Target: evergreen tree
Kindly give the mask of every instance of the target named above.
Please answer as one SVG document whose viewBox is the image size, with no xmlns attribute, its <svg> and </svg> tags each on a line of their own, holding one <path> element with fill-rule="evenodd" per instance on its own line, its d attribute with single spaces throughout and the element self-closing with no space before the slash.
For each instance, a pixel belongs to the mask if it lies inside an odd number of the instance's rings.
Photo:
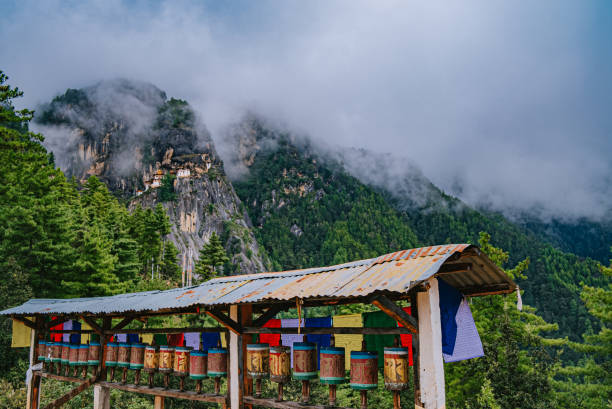
<svg viewBox="0 0 612 409">
<path fill-rule="evenodd" d="M 160 272 L 162 277 L 171 280 L 179 280 L 181 275 L 181 268 L 177 262 L 178 258 L 178 251 L 174 244 L 168 240 L 164 242 L 164 248 Z"/>
<path fill-rule="evenodd" d="M 211 279 L 217 275 L 216 267 L 230 260 L 225 251 L 218 236 L 213 232 L 208 243 L 204 245 L 200 251 L 198 260 L 195 266 L 195 273 L 200 276 L 200 279 L 204 281 Z"/>
</svg>

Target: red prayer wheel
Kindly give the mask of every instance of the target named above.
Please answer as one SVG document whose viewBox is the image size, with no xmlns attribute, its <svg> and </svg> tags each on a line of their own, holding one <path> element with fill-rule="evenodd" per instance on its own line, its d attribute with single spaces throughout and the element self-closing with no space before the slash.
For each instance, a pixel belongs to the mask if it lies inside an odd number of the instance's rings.
<svg viewBox="0 0 612 409">
<path fill-rule="evenodd" d="M 207 377 L 207 358 L 208 354 L 204 351 L 195 350 L 190 352 L 189 361 L 189 375 L 191 379 L 199 380 L 203 379 Z"/>
<path fill-rule="evenodd" d="M 173 372 L 174 351 L 174 347 L 164 346 L 160 346 L 159 359 L 159 372 L 166 374 Z"/>
<path fill-rule="evenodd" d="M 78 355 L 78 366 L 87 366 L 88 364 L 89 350 L 89 345 L 85 344 L 81 344 L 80 346 L 79 344 Z"/>
<path fill-rule="evenodd" d="M 135 343 L 130 345 L 130 363 L 129 368 L 133 370 L 138 370 L 143 369 L 144 365 L 144 359 L 145 345 L 140 343 Z"/>
<path fill-rule="evenodd" d="M 351 351 L 350 387 L 354 389 L 363 390 L 370 390 L 378 388 L 378 356 L 377 352 L 357 351 Z"/>
<path fill-rule="evenodd" d="M 293 344 L 293 378 L 300 380 L 309 380 L 317 378 L 317 347 L 315 343 L 303 342 L 297 342 Z"/>
<path fill-rule="evenodd" d="M 326 384 L 341 384 L 346 382 L 345 369 L 345 349 L 340 347 L 322 347 L 320 353 L 320 382 Z"/>
<path fill-rule="evenodd" d="M 91 366 L 95 366 L 99 365 L 99 361 L 100 343 L 95 341 L 93 341 L 89 344 L 88 365 Z"/>
<path fill-rule="evenodd" d="M 189 375 L 189 348 L 179 346 L 175 348 L 175 354 L 174 358 L 173 371 L 175 375 L 180 376 L 185 376 Z"/>
<path fill-rule="evenodd" d="M 74 367 L 74 366 L 78 366 L 78 362 L 80 346 L 79 344 L 72 344 L 70 345 L 69 358 L 69 366 Z"/>
<path fill-rule="evenodd" d="M 227 349 L 223 348 L 210 348 L 208 352 L 207 373 L 209 377 L 223 377 L 227 376 Z"/>
<path fill-rule="evenodd" d="M 54 363 L 60 363 L 61 361 L 61 355 L 62 343 L 60 342 L 53 342 L 51 345 L 51 356 L 50 361 Z"/>
<path fill-rule="evenodd" d="M 291 365 L 290 356 L 291 348 L 287 346 L 272 346 L 269 351 L 270 361 L 270 380 L 277 383 L 286 383 L 290 381 L 291 373 Z"/>
<path fill-rule="evenodd" d="M 158 369 L 159 363 L 159 348 L 156 346 L 146 346 L 144 353 L 144 368 L 145 372 L 151 373 L 155 373 Z"/>
<path fill-rule="evenodd" d="M 38 359 L 40 362 L 44 362 L 46 357 L 46 354 L 47 342 L 43 340 L 39 340 L 41 341 L 38 341 L 38 349 L 37 356 L 38 354 Z"/>
<path fill-rule="evenodd" d="M 105 363 L 106 367 L 111 367 L 109 368 L 115 367 L 117 366 L 118 352 L 118 344 L 113 342 L 111 342 L 106 344 L 105 353 Z"/>
<path fill-rule="evenodd" d="M 61 349 L 62 347 L 61 356 L 61 361 L 60 361 L 62 365 L 69 365 L 70 343 L 63 343 Z"/>
<path fill-rule="evenodd" d="M 409 387 L 409 352 L 407 348 L 389 347 L 384 347 L 384 380 L 386 388 L 393 391 L 398 391 L 406 389 Z"/>
<path fill-rule="evenodd" d="M 270 348 L 268 343 L 261 343 L 259 344 L 247 344 L 247 375 L 254 379 L 261 379 L 269 376 L 269 352 Z"/>
<path fill-rule="evenodd" d="M 130 344 L 128 343 L 119 343 L 118 345 L 117 364 L 118 367 L 127 368 L 130 366 Z"/>
</svg>

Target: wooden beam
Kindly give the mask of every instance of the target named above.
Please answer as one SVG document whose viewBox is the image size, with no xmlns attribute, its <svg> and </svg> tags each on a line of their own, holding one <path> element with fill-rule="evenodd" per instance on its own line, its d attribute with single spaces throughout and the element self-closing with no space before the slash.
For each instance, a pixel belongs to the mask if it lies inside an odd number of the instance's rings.
<svg viewBox="0 0 612 409">
<path fill-rule="evenodd" d="M 146 328 L 138 329 L 106 330 L 104 334 L 119 334 L 123 333 L 146 334 L 151 333 L 155 334 L 158 333 L 169 334 L 190 332 L 211 333 L 225 332 L 228 330 L 224 327 L 182 327 L 180 328 Z"/>
<path fill-rule="evenodd" d="M 91 318 L 84 316 L 79 317 L 88 324 L 98 335 L 103 336 L 103 329 Z"/>
<path fill-rule="evenodd" d="M 413 364 L 414 390 L 414 400 L 415 408 L 420 408 L 424 405 L 421 400 L 420 385 L 420 380 L 419 361 L 420 357 L 419 344 L 419 334 L 412 334 L 412 342 Z M 413 291 L 411 294 L 411 314 L 415 319 L 419 320 L 419 315 L 417 299 L 417 292 Z"/>
<path fill-rule="evenodd" d="M 104 387 L 136 393 L 148 395 L 197 401 L 215 403 L 225 403 L 226 397 L 222 395 L 206 394 L 198 394 L 194 391 L 183 391 L 171 389 L 166 389 L 159 387 L 150 388 L 144 385 L 124 384 L 112 382 L 101 381 L 101 382 L 96 383 Z"/>
<path fill-rule="evenodd" d="M 95 378 L 91 377 L 72 390 L 45 406 L 43 409 L 55 409 L 59 408 L 73 398 L 91 386 L 95 382 Z"/>
<path fill-rule="evenodd" d="M 229 351 L 230 364 L 228 372 L 231 374 L 228 384 L 229 403 L 231 409 L 243 409 L 243 399 L 244 385 L 243 378 L 244 374 L 243 345 L 243 337 L 238 333 L 231 331 L 229 334 L 230 341 L 228 345 Z M 230 318 L 236 322 L 240 322 L 240 305 L 232 305 L 230 308 Z"/>
<path fill-rule="evenodd" d="M 439 269 L 437 273 L 438 275 L 443 274 L 451 274 L 459 272 L 469 271 L 472 270 L 472 263 L 444 263 Z"/>
<path fill-rule="evenodd" d="M 243 388 L 242 396 L 253 395 L 253 379 L 249 377 L 246 370 L 247 364 L 246 357 L 247 359 L 247 344 L 251 342 L 252 335 L 248 335 L 241 335 L 242 341 L 242 356 L 243 374 L 242 378 Z M 242 304 L 240 307 L 239 322 L 242 327 L 249 325 L 252 325 L 252 321 L 253 309 L 251 304 Z M 251 404 L 244 405 L 246 409 L 254 409 Z"/>
<path fill-rule="evenodd" d="M 57 380 L 66 382 L 81 383 L 88 381 L 85 379 L 73 377 L 54 374 L 47 372 L 36 371 L 38 375 L 44 378 Z"/>
<path fill-rule="evenodd" d="M 331 406 L 321 405 L 313 405 L 298 403 L 300 402 L 284 401 L 278 402 L 273 399 L 260 398 L 256 398 L 252 396 L 244 396 L 244 402 L 256 406 L 269 408 L 282 409 L 327 409 Z M 333 409 L 352 409 L 350 408 L 346 408 L 334 406 Z"/>
<path fill-rule="evenodd" d="M 36 372 L 34 372 L 27 386 L 26 393 L 26 409 L 38 409 L 40 400 L 40 391 L 41 379 Z M 38 328 L 42 327 L 42 319 L 39 317 L 35 317 L 35 328 L 31 332 L 29 358 L 29 367 L 31 368 L 37 362 L 37 356 L 36 354 L 38 341 L 41 334 Z"/>
<path fill-rule="evenodd" d="M 304 327 L 300 329 L 300 334 L 353 334 L 376 335 L 396 335 L 413 333 L 411 329 L 403 327 L 391 328 L 373 328 L 351 327 Z M 298 334 L 298 328 L 279 328 L 257 327 L 245 327 L 241 330 L 243 334 Z"/>
<path fill-rule="evenodd" d="M 278 313 L 287 309 L 291 307 L 288 305 L 276 304 L 278 305 L 273 305 L 265 312 L 259 317 L 253 321 L 252 326 L 255 327 L 262 327 L 271 319 Z"/>
<path fill-rule="evenodd" d="M 44 328 L 47 332 L 48 331 L 53 327 L 64 323 L 75 318 L 73 315 L 64 315 L 66 316 L 61 316 L 48 322 L 44 324 Z"/>
<path fill-rule="evenodd" d="M 218 322 L 225 327 L 236 334 L 242 334 L 242 328 L 237 322 L 221 312 L 220 310 L 216 309 L 208 310 L 205 313 L 212 317 Z"/>
<path fill-rule="evenodd" d="M 135 316 L 127 316 L 114 327 L 110 329 L 113 330 L 118 330 L 122 329 L 130 323 L 135 319 Z"/>
<path fill-rule="evenodd" d="M 504 283 L 500 284 L 496 284 L 479 286 L 470 287 L 458 288 L 459 291 L 466 296 L 480 296 L 500 294 L 507 294 L 516 291 L 516 287 L 512 288 L 509 283 Z"/>
<path fill-rule="evenodd" d="M 372 298 L 372 303 L 392 318 L 401 323 L 404 327 L 409 329 L 413 333 L 418 333 L 418 324 L 416 319 L 408 314 L 399 307 L 392 301 L 388 299 L 385 295 L 379 294 Z"/>
</svg>

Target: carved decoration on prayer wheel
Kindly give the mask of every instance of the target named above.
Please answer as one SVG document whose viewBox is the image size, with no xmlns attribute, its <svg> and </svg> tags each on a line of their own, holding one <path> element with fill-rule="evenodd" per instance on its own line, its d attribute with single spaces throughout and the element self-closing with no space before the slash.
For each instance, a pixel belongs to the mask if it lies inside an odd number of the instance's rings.
<svg viewBox="0 0 612 409">
<path fill-rule="evenodd" d="M 320 353 L 320 382 L 326 384 L 341 384 L 346 382 L 345 369 L 345 349 L 340 347 L 322 347 Z"/>
<path fill-rule="evenodd" d="M 407 348 L 389 347 L 384 347 L 384 377 L 385 387 L 390 390 L 395 391 L 403 390 L 409 388 L 409 359 L 408 361 L 409 352 Z"/>
<path fill-rule="evenodd" d="M 286 383 L 290 381 L 291 375 L 291 363 L 290 356 L 291 348 L 287 346 L 272 346 L 269 351 L 270 359 L 270 380 L 277 383 Z"/>
<path fill-rule="evenodd" d="M 376 352 L 358 351 L 351 351 L 351 359 L 350 384 L 351 388 L 361 390 L 367 390 L 376 389 L 378 386 L 378 355 Z"/>
</svg>

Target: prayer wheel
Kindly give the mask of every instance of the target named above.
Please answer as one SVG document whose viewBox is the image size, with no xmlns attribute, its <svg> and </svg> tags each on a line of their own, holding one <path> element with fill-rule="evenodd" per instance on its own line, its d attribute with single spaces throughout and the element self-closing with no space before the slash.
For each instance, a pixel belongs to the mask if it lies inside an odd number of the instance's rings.
<svg viewBox="0 0 612 409">
<path fill-rule="evenodd" d="M 408 361 L 409 352 L 407 348 L 393 347 L 384 347 L 384 381 L 386 389 L 393 391 L 394 409 L 400 409 L 400 398 L 399 391 L 409 388 L 409 359 Z"/>
<path fill-rule="evenodd" d="M 196 380 L 196 393 L 200 393 L 202 386 L 202 379 L 207 378 L 207 359 L 208 355 L 206 351 L 194 350 L 190 352 L 189 363 L 189 378 Z"/>
<path fill-rule="evenodd" d="M 122 368 L 122 378 L 121 383 L 125 384 L 127 380 L 127 370 L 130 365 L 130 343 L 119 343 L 118 346 L 117 363 L 117 367 Z"/>
<path fill-rule="evenodd" d="M 247 375 L 251 378 L 256 380 L 256 386 L 255 397 L 261 397 L 261 380 L 269 376 L 269 344 L 265 343 L 261 343 L 257 344 L 247 344 Z"/>
<path fill-rule="evenodd" d="M 135 378 L 135 384 L 139 385 L 140 381 L 140 372 L 144 367 L 144 359 L 145 345 L 141 343 L 135 343 L 131 344 L 130 351 L 130 362 L 129 369 L 136 371 Z"/>
<path fill-rule="evenodd" d="M 61 365 L 61 360 L 62 342 L 55 342 L 51 343 L 51 359 L 50 357 L 51 367 L 53 371 L 54 366 L 57 370 L 58 375 L 59 374 Z"/>
<path fill-rule="evenodd" d="M 181 392 L 184 388 L 184 378 L 189 375 L 189 362 L 190 348 L 182 346 L 177 346 L 175 349 L 175 354 L 173 368 L 174 375 L 180 378 L 180 388 Z"/>
<path fill-rule="evenodd" d="M 291 362 L 290 358 L 291 348 L 287 346 L 272 346 L 270 349 L 270 380 L 274 382 L 278 383 L 278 395 L 276 401 L 283 401 L 283 385 L 291 380 Z"/>
<path fill-rule="evenodd" d="M 164 387 L 168 389 L 169 381 L 169 374 L 173 372 L 174 352 L 174 347 L 166 346 L 160 346 L 159 359 L 159 370 L 164 376 Z"/>
<path fill-rule="evenodd" d="M 79 344 L 70 344 L 69 359 L 69 367 L 73 369 L 73 376 L 76 376 L 77 369 L 78 365 L 78 358 L 79 354 L 80 346 Z"/>
<path fill-rule="evenodd" d="M 215 394 L 219 395 L 220 389 L 220 377 L 227 377 L 227 349 L 223 348 L 210 348 L 208 352 L 207 373 L 209 377 L 215 377 Z"/>
<path fill-rule="evenodd" d="M 351 351 L 350 387 L 361 391 L 361 409 L 367 409 L 367 390 L 377 389 L 378 383 L 378 356 L 377 352 L 357 351 Z"/>
<path fill-rule="evenodd" d="M 115 368 L 117 367 L 118 351 L 118 343 L 110 342 L 106 344 L 105 355 L 105 365 L 107 368 L 111 368 L 110 377 L 111 382 L 113 380 Z"/>
<path fill-rule="evenodd" d="M 322 347 L 320 351 L 320 382 L 329 385 L 329 406 L 335 406 L 336 402 L 336 385 L 341 384 L 346 382 L 345 369 L 345 349 L 341 347 Z"/>
<path fill-rule="evenodd" d="M 80 346 L 79 344 L 78 362 L 78 366 L 81 367 L 82 372 L 81 376 L 86 378 L 89 353 L 89 345 L 87 344 L 81 344 Z"/>
<path fill-rule="evenodd" d="M 155 346 L 146 346 L 144 356 L 144 371 L 149 374 L 149 388 L 153 387 L 153 380 L 155 372 L 157 372 L 159 364 L 159 347 Z"/>
<path fill-rule="evenodd" d="M 39 362 L 45 362 L 47 342 L 43 340 L 39 340 L 38 343 L 38 348 L 37 357 Z"/>
<path fill-rule="evenodd" d="M 407 348 L 389 347 L 384 347 L 384 380 L 386 388 L 393 391 L 399 391 L 409 388 L 409 353 Z"/>
<path fill-rule="evenodd" d="M 62 366 L 66 368 L 67 371 L 69 364 L 70 343 L 62 343 L 62 347 L 61 360 L 60 362 Z"/>
<path fill-rule="evenodd" d="M 315 343 L 303 342 L 297 342 L 293 344 L 293 376 L 294 378 L 302 381 L 302 403 L 308 403 L 310 396 L 310 389 L 309 380 L 317 378 L 317 347 Z"/>
<path fill-rule="evenodd" d="M 99 358 L 100 347 L 100 343 L 96 341 L 92 341 L 89 345 L 88 364 L 88 365 L 92 367 L 92 371 L 94 376 L 96 375 L 97 369 L 100 363 Z"/>
</svg>

